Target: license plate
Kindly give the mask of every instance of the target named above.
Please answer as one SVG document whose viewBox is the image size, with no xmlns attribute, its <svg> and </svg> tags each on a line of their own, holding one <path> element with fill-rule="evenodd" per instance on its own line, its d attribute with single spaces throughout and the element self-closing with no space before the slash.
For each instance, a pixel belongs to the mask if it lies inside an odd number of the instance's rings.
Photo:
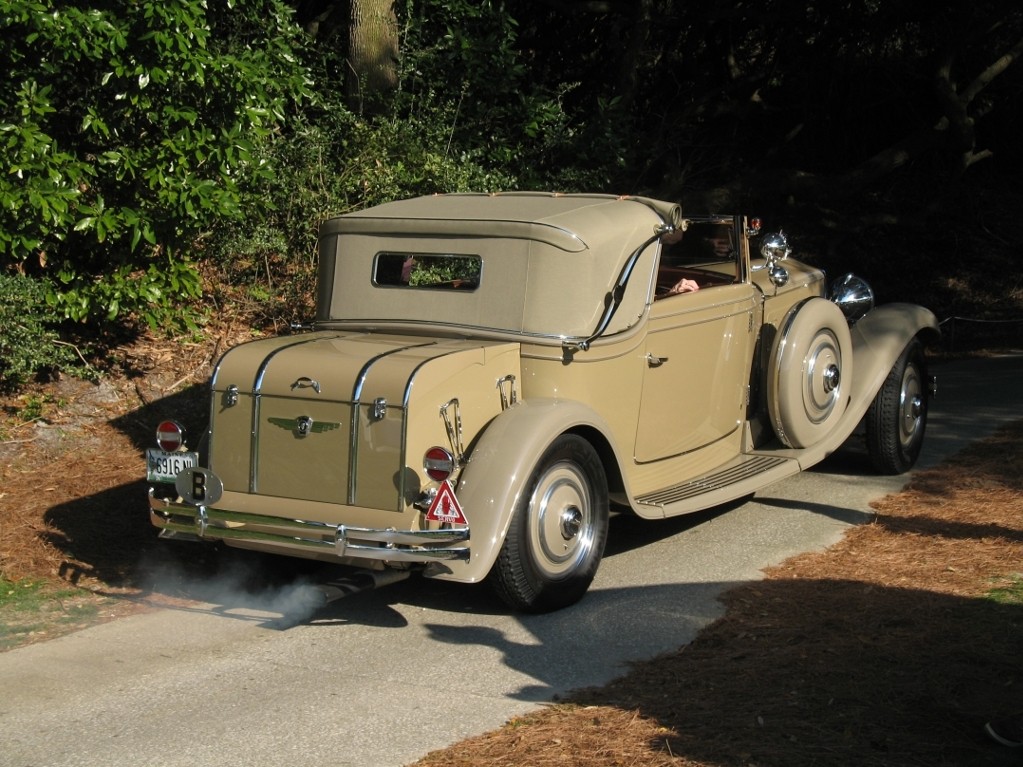
<svg viewBox="0 0 1023 767">
<path fill-rule="evenodd" d="M 158 483 L 174 483 L 178 474 L 187 468 L 198 466 L 198 453 L 189 451 L 169 452 L 157 449 L 147 449 L 147 481 Z"/>
</svg>

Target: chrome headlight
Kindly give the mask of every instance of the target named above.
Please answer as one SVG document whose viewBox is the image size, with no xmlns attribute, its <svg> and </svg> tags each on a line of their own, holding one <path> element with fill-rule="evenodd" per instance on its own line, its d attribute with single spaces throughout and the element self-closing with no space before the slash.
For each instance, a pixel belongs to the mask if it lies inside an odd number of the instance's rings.
<svg viewBox="0 0 1023 767">
<path fill-rule="evenodd" d="M 873 290 L 865 280 L 853 274 L 849 273 L 832 282 L 829 289 L 830 300 L 839 306 L 850 325 L 854 323 L 870 311 L 874 306 L 875 300 Z"/>
<path fill-rule="evenodd" d="M 762 243 L 760 249 L 762 255 L 767 261 L 769 266 L 772 266 L 788 257 L 791 252 L 786 235 L 781 231 L 765 235 Z"/>
</svg>

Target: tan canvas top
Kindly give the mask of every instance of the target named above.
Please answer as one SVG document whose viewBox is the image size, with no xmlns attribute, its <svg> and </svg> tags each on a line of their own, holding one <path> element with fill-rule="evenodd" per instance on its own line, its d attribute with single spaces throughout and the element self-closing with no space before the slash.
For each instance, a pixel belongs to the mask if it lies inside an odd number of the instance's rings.
<svg viewBox="0 0 1023 767">
<path fill-rule="evenodd" d="M 554 337 L 588 335 L 599 321 L 607 296 L 629 258 L 643 243 L 649 243 L 637 274 L 638 290 L 631 290 L 609 332 L 617 332 L 634 324 L 645 309 L 656 246 L 652 241 L 659 225 L 678 219 L 677 205 L 640 198 L 605 195 L 565 195 L 542 193 L 436 195 L 394 202 L 328 220 L 320 229 L 321 280 L 318 319 L 393 322 L 420 321 Z M 473 254 L 483 259 L 480 285 L 473 291 L 428 292 L 376 285 L 372 280 L 374 258 L 379 254 L 396 252 Z"/>
<path fill-rule="evenodd" d="M 512 192 L 495 194 L 470 193 L 427 196 L 388 203 L 328 220 L 321 228 L 321 233 L 372 233 L 403 232 L 429 234 L 455 234 L 502 237 L 513 236 L 539 240 L 568 251 L 585 249 L 587 240 L 596 241 L 607 235 L 607 230 L 620 227 L 624 218 L 636 218 L 656 224 L 678 215 L 675 204 L 644 198 L 589 194 L 565 194 L 529 192 Z"/>
</svg>

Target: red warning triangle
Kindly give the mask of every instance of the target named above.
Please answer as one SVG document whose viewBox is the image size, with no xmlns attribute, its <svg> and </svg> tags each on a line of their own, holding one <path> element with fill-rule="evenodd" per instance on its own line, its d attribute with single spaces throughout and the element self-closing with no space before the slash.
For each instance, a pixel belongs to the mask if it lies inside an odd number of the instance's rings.
<svg viewBox="0 0 1023 767">
<path fill-rule="evenodd" d="M 441 485 L 425 516 L 426 520 L 444 523 L 464 525 L 468 524 L 449 481 L 445 480 Z"/>
</svg>

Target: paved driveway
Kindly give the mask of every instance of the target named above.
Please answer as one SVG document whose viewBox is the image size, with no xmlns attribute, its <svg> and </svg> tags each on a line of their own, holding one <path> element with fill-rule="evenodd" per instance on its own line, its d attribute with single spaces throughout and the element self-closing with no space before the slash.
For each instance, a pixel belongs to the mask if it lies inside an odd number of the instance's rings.
<svg viewBox="0 0 1023 767">
<path fill-rule="evenodd" d="M 758 578 L 762 568 L 837 540 L 848 526 L 869 517 L 868 501 L 901 487 L 905 479 L 871 477 L 862 452 L 849 447 L 813 470 L 766 489 L 748 503 L 658 524 L 619 517 L 612 522 L 612 541 L 591 593 L 577 606 L 548 616 L 509 615 L 482 589 L 434 582 L 405 583 L 340 601 L 298 624 L 283 617 L 301 591 L 297 586 L 255 596 L 239 588 L 246 574 L 214 584 L 192 584 L 205 602 L 123 619 L 53 641 L 0 654 L 0 766 L 88 766 L 309 765 L 397 767 L 469 735 L 485 732 L 571 688 L 599 684 L 623 673 L 629 660 L 647 658 L 689 642 L 702 626 L 722 613 L 716 596 L 736 583 Z M 938 368 L 939 388 L 922 463 L 930 466 L 995 426 L 1023 416 L 1023 356 L 951 363 Z"/>
</svg>

